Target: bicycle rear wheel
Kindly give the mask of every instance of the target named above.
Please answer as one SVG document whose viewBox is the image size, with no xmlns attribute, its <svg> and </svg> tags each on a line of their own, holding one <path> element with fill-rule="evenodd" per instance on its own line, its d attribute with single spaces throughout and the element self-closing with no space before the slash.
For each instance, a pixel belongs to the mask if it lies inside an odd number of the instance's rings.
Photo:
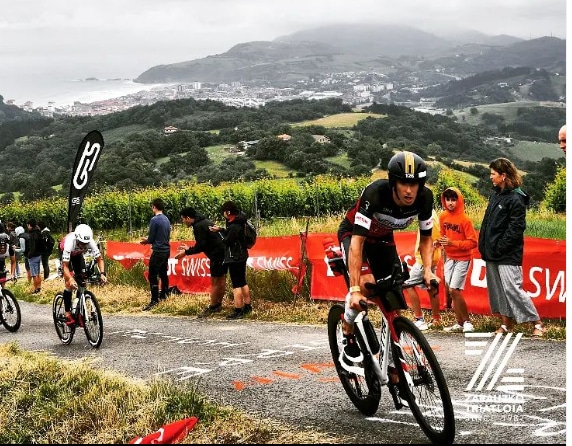
<svg viewBox="0 0 572 446">
<path fill-rule="evenodd" d="M 340 380 L 348 396 L 357 409 L 362 413 L 368 416 L 374 415 L 378 408 L 381 397 L 381 390 L 378 378 L 373 371 L 371 366 L 366 365 L 372 359 L 364 354 L 364 362 L 354 364 L 354 366 L 362 368 L 364 372 L 364 376 L 345 370 L 340 363 L 340 355 L 343 351 L 343 338 L 342 323 L 344 312 L 344 306 L 335 303 L 329 311 L 328 320 L 328 338 L 333 361 Z M 358 329 L 355 336 L 359 336 Z M 364 343 L 358 341 L 360 345 Z"/>
<path fill-rule="evenodd" d="M 56 332 L 62 343 L 67 345 L 71 343 L 73 339 L 75 331 L 75 325 L 69 326 L 66 324 L 65 307 L 64 303 L 63 294 L 59 293 L 55 297 L 53 301 L 53 318 Z"/>
<path fill-rule="evenodd" d="M 12 292 L 6 289 L 1 290 L 3 296 L 0 299 L 0 320 L 6 329 L 11 332 L 16 332 L 19 328 L 21 324 L 21 313 L 18 302 Z"/>
<path fill-rule="evenodd" d="M 399 384 L 400 394 L 406 399 L 411 410 L 420 427 L 431 441 L 436 444 L 452 444 L 455 436 L 455 423 L 453 407 L 446 381 L 440 366 L 426 338 L 410 320 L 402 317 L 398 317 L 392 321 L 399 340 L 398 345 L 392 344 L 394 357 L 399 359 L 396 363 L 400 382 Z"/>
<path fill-rule="evenodd" d="M 103 322 L 100 307 L 96 299 L 94 294 L 89 291 L 85 291 L 84 295 L 85 299 L 85 304 L 83 316 L 84 320 L 84 330 L 89 343 L 94 348 L 98 348 L 101 344 L 103 337 Z"/>
</svg>

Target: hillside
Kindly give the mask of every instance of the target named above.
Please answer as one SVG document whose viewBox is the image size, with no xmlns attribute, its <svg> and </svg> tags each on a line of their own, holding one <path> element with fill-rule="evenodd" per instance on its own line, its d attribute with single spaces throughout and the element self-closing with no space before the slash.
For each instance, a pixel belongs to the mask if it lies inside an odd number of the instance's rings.
<svg viewBox="0 0 572 446">
<path fill-rule="evenodd" d="M 357 26 L 339 25 L 310 29 L 277 38 L 273 41 L 247 42 L 236 45 L 224 53 L 194 60 L 156 66 L 150 68 L 138 76 L 134 81 L 143 83 L 166 82 L 207 82 L 211 83 L 239 81 L 246 84 L 275 85 L 291 85 L 300 80 L 306 80 L 317 74 L 370 71 L 386 74 L 396 72 L 415 76 L 422 81 L 433 79 L 435 70 L 447 69 L 450 75 L 463 77 L 488 70 L 499 70 L 506 67 L 532 67 L 565 73 L 565 40 L 548 37 L 526 41 L 506 36 L 487 36 L 477 33 L 445 39 L 409 26 L 386 25 L 380 26 Z"/>
</svg>

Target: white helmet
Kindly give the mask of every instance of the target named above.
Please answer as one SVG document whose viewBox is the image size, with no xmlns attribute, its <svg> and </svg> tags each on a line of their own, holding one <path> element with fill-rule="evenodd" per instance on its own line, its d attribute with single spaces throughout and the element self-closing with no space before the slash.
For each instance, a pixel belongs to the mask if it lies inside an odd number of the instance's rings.
<svg viewBox="0 0 572 446">
<path fill-rule="evenodd" d="M 81 243 L 90 243 L 93 238 L 93 233 L 91 228 L 86 224 L 79 224 L 75 229 L 74 233 L 75 237 L 76 240 Z"/>
</svg>

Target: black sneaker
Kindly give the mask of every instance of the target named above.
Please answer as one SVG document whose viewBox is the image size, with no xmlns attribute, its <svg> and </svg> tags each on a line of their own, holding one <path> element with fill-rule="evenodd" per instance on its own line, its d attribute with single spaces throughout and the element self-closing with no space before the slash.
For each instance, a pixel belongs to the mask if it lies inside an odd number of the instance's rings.
<svg viewBox="0 0 572 446">
<path fill-rule="evenodd" d="M 215 313 L 222 311 L 222 307 L 220 304 L 216 306 L 210 306 L 210 305 L 206 308 L 200 313 L 198 315 L 199 318 L 204 318 L 209 316 Z"/>
<path fill-rule="evenodd" d="M 158 306 L 158 301 L 156 301 L 152 300 L 151 302 L 144 307 L 143 307 L 142 311 L 148 311 L 155 307 L 157 304 Z"/>
<path fill-rule="evenodd" d="M 31 293 L 34 294 L 38 294 L 42 291 L 40 290 L 42 289 L 38 288 L 36 289 Z"/>
<path fill-rule="evenodd" d="M 245 304 L 243 308 L 243 314 L 246 315 L 252 312 L 252 308 L 251 304 Z"/>
<path fill-rule="evenodd" d="M 234 308 L 233 312 L 226 317 L 226 319 L 232 320 L 233 319 L 240 319 L 244 317 L 244 312 L 242 308 Z"/>
<path fill-rule="evenodd" d="M 363 356 L 359 347 L 356 340 L 355 335 L 352 334 L 348 335 L 344 335 L 343 343 L 344 345 L 344 358 L 351 362 L 360 362 L 363 360 Z"/>
</svg>

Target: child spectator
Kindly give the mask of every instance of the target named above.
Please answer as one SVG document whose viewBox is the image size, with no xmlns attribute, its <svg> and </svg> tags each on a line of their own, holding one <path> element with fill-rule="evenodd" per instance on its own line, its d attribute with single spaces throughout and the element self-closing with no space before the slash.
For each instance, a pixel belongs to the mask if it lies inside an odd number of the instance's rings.
<svg viewBox="0 0 572 446">
<path fill-rule="evenodd" d="M 437 288 L 427 288 L 423 285 L 418 286 L 423 289 L 427 289 L 430 299 L 432 314 L 432 321 L 428 324 L 425 322 L 421 308 L 420 301 L 416 288 L 407 288 L 404 290 L 411 304 L 414 315 L 414 323 L 419 329 L 423 331 L 435 326 L 440 325 L 440 305 Z M 433 210 L 432 215 L 433 223 L 432 234 L 433 246 L 434 248 L 432 262 L 432 272 L 435 274 L 437 266 L 441 258 L 440 231 L 439 219 L 437 213 Z M 421 256 L 419 250 L 420 236 L 418 231 L 415 250 L 416 262 L 410 272 L 410 277 L 404 284 L 414 283 L 418 283 L 423 280 L 424 272 Z"/>
<path fill-rule="evenodd" d="M 464 298 L 461 292 L 464 289 L 466 278 L 473 255 L 473 249 L 477 247 L 478 240 L 475 230 L 471 221 L 465 213 L 463 195 L 459 189 L 452 187 L 446 189 L 441 195 L 441 202 L 444 209 L 439 217 L 441 237 L 439 241 L 445 252 L 444 274 L 445 284 L 452 297 L 454 310 L 457 321 L 453 326 L 443 329 L 450 332 L 471 332 L 475 329 L 470 321 L 468 309 Z"/>
</svg>

